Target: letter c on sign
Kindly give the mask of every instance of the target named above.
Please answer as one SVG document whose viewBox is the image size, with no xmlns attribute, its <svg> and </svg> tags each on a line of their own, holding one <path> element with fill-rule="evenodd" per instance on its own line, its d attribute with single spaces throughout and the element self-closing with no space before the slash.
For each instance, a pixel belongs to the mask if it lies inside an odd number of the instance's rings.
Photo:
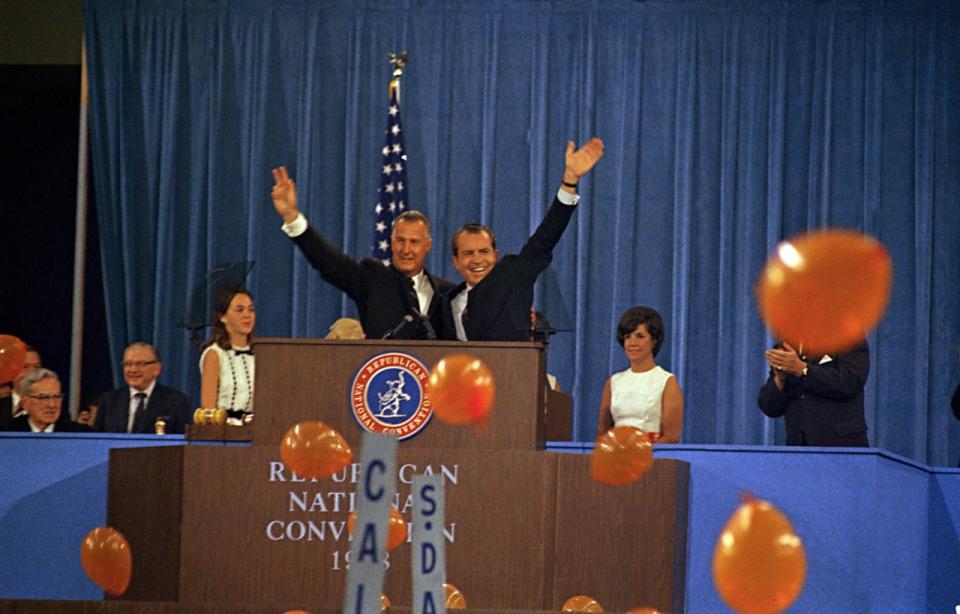
<svg viewBox="0 0 960 614">
<path fill-rule="evenodd" d="M 382 486 L 379 487 L 376 492 L 373 491 L 371 485 L 371 479 L 374 469 L 378 469 L 381 476 L 385 471 L 385 464 L 379 460 L 373 460 L 367 468 L 365 477 L 364 488 L 364 493 L 368 500 L 377 501 L 384 495 L 384 490 Z"/>
</svg>

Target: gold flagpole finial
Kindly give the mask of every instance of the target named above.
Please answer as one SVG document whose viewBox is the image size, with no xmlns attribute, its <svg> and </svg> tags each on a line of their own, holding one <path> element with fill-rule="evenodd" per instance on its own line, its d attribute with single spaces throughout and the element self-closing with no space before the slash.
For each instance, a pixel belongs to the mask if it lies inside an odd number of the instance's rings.
<svg viewBox="0 0 960 614">
<path fill-rule="evenodd" d="M 398 101 L 400 92 L 399 93 L 400 80 L 407 62 L 408 53 L 405 51 L 399 54 L 393 53 L 388 53 L 388 57 L 390 62 L 394 68 L 389 88 L 388 95 L 392 96 L 395 89 Z"/>
</svg>

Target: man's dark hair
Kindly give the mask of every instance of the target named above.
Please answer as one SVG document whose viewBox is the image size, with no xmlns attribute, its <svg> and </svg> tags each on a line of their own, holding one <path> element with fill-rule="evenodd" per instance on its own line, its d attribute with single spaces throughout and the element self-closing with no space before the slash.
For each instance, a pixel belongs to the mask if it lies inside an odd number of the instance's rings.
<svg viewBox="0 0 960 614">
<path fill-rule="evenodd" d="M 458 247 L 457 242 L 460 235 L 465 233 L 474 234 L 486 233 L 490 237 L 492 249 L 496 250 L 496 240 L 494 232 L 488 226 L 475 222 L 471 222 L 463 225 L 456 231 L 451 241 L 452 255 L 458 256 Z"/>
</svg>

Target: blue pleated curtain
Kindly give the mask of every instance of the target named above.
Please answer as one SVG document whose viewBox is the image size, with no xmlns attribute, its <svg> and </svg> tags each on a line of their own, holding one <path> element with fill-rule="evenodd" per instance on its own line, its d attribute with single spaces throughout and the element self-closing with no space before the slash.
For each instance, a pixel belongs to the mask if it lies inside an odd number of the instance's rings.
<svg viewBox="0 0 960 614">
<path fill-rule="evenodd" d="M 411 204 L 432 218 L 436 241 L 427 268 L 457 281 L 447 245 L 452 231 L 467 220 L 493 225 L 502 252 L 516 251 L 540 220 L 560 180 L 565 142 L 599 135 L 606 140 L 606 156 L 582 186 L 583 202 L 555 253 L 552 269 L 575 330 L 558 334 L 549 348 L 549 368 L 575 400 L 575 438 L 592 440 L 603 379 L 627 364 L 612 334 L 620 312 L 635 304 L 651 305 L 663 314 L 669 332 L 658 362 L 677 374 L 686 399 L 683 442 L 774 445 L 783 442 L 783 424 L 766 419 L 756 408 L 756 395 L 766 375 L 762 353 L 771 342 L 756 309 L 753 286 L 768 254 L 781 239 L 824 225 L 858 229 L 881 239 L 894 257 L 895 279 L 890 308 L 870 340 L 872 367 L 866 395 L 871 443 L 922 462 L 954 465 L 960 453 L 960 426 L 949 413 L 949 396 L 960 377 L 960 11 L 952 1 L 539 1 L 526 0 L 446 1 L 86 0 L 86 34 L 91 72 L 92 143 L 111 353 L 116 364 L 127 341 L 154 340 L 165 357 L 164 380 L 197 397 L 197 353 L 177 324 L 189 292 L 215 263 L 256 260 L 249 282 L 256 300 L 260 336 L 321 337 L 335 318 L 353 309 L 343 296 L 320 280 L 282 232 L 269 199 L 271 167 L 286 163 L 297 183 L 303 211 L 325 236 L 358 258 L 368 254 L 386 114 L 389 51 L 410 52 L 402 93 Z"/>
</svg>

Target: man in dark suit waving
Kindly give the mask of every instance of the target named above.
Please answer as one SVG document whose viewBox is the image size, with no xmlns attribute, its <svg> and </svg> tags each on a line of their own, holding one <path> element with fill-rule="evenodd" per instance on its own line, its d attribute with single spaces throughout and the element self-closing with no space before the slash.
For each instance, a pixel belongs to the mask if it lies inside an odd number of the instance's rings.
<svg viewBox="0 0 960 614">
<path fill-rule="evenodd" d="M 421 212 L 410 210 L 401 213 L 394 221 L 391 236 L 392 259 L 389 265 L 373 258 L 366 258 L 359 262 L 342 252 L 318 233 L 298 210 L 296 186 L 284 166 L 273 170 L 274 184 L 271 195 L 275 209 L 284 221 L 282 229 L 293 241 L 324 280 L 346 293 L 356 304 L 361 324 L 367 338 L 432 339 L 439 324 L 440 297 L 454 285 L 424 270 L 424 261 L 432 246 L 430 222 Z"/>
<path fill-rule="evenodd" d="M 99 399 L 98 410 L 93 430 L 99 432 L 126 433 L 155 433 L 155 424 L 158 418 L 164 418 L 166 433 L 183 433 L 185 426 L 192 419 L 188 400 L 182 392 L 173 388 L 157 384 L 157 379 L 162 369 L 161 357 L 153 346 L 145 342 L 134 342 L 125 349 L 123 360 L 123 374 L 126 386 L 103 393 Z"/>
<path fill-rule="evenodd" d="M 443 309 L 442 338 L 478 341 L 521 341 L 530 339 L 530 316 L 535 280 L 552 260 L 552 251 L 566 229 L 579 201 L 577 186 L 581 177 L 591 170 L 603 155 L 603 141 L 595 137 L 577 150 L 573 141 L 568 141 L 562 183 L 554 200 L 543 221 L 517 255 L 507 255 L 499 262 L 495 236 L 490 228 L 476 223 L 464 224 L 452 238 L 453 265 L 465 280 L 445 297 Z"/>
</svg>

